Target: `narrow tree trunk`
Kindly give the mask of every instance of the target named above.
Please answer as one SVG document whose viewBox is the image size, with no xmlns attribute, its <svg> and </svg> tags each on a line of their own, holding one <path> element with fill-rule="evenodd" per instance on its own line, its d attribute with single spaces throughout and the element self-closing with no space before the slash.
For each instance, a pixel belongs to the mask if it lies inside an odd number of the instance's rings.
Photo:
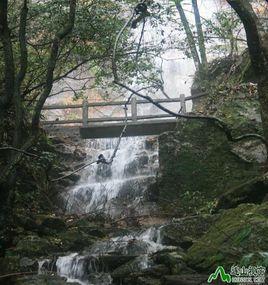
<svg viewBox="0 0 268 285">
<path fill-rule="evenodd" d="M 263 129 L 265 139 L 266 137 L 267 147 L 268 145 L 268 68 L 267 71 L 266 76 L 264 76 L 259 80 L 258 85 L 258 93 L 260 104 L 261 114 Z"/>
<path fill-rule="evenodd" d="M 175 0 L 175 4 L 178 11 L 180 15 L 181 20 L 185 31 L 188 43 L 191 53 L 192 58 L 193 58 L 196 69 L 198 70 L 202 69 L 201 64 L 201 62 L 198 53 L 195 43 L 194 37 L 191 30 L 189 23 L 187 19 L 184 11 L 182 7 L 181 2 L 180 0 Z"/>
<path fill-rule="evenodd" d="M 202 64 L 205 69 L 206 69 L 207 65 L 207 60 L 205 43 L 203 30 L 202 27 L 201 19 L 197 2 L 197 0 L 192 0 L 192 5 L 194 10 L 195 20 L 197 32 L 199 48 L 200 55 Z"/>
<path fill-rule="evenodd" d="M 27 0 L 24 0 L 24 2 L 21 10 L 20 21 L 19 35 L 20 53 L 20 68 L 15 81 L 14 99 L 15 113 L 15 126 L 13 143 L 14 147 L 19 148 L 23 143 L 22 139 L 23 127 L 23 108 L 21 90 L 21 86 L 24 79 L 27 71 L 28 61 L 28 53 L 26 41 L 26 35 L 27 15 L 28 13 Z"/>
<path fill-rule="evenodd" d="M 4 81 L 5 85 L 3 94 L 0 97 L 0 106 L 1 112 L 7 106 L 11 103 L 13 97 L 14 91 L 15 70 L 14 66 L 13 51 L 10 33 L 7 16 L 8 12 L 8 0 L 1 0 L 0 3 L 0 39 L 2 43 L 3 47 L 4 67 Z"/>
</svg>

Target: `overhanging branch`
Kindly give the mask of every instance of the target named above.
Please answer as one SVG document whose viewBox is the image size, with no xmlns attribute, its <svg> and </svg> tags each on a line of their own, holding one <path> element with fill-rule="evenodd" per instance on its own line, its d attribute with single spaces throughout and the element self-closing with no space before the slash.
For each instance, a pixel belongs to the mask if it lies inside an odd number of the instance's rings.
<svg viewBox="0 0 268 285">
<path fill-rule="evenodd" d="M 114 78 L 114 83 L 122 88 L 123 88 L 135 95 L 148 101 L 157 107 L 161 110 L 177 118 L 192 119 L 199 120 L 210 121 L 214 123 L 224 131 L 228 140 L 232 142 L 237 142 L 246 139 L 252 138 L 257 139 L 264 143 L 268 150 L 268 146 L 264 137 L 258 134 L 251 133 L 247 134 L 237 137 L 233 137 L 232 131 L 225 122 L 218 118 L 211 116 L 203 116 L 192 114 L 186 114 L 176 113 L 168 109 L 159 103 L 155 102 L 150 96 L 144 95 L 130 87 L 126 85 L 120 81 L 118 73 L 116 57 L 118 45 L 122 35 L 129 25 L 132 19 L 133 15 L 130 18 L 122 28 L 118 34 L 114 46 L 112 61 L 112 71 Z"/>
</svg>

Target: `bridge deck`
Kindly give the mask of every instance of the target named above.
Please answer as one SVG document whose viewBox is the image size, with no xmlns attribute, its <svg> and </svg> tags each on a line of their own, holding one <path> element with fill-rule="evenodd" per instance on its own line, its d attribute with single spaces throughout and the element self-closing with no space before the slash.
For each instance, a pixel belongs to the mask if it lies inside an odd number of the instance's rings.
<svg viewBox="0 0 268 285">
<path fill-rule="evenodd" d="M 174 130 L 177 120 L 169 114 L 165 114 L 145 115 L 139 116 L 137 110 L 138 105 L 150 103 L 148 100 L 137 100 L 135 96 L 130 101 L 98 102 L 89 103 L 86 98 L 83 100 L 83 104 L 73 105 L 55 105 L 45 106 L 42 110 L 49 110 L 82 109 L 82 117 L 74 120 L 68 120 L 42 121 L 43 125 L 48 127 L 65 126 L 78 124 L 83 127 L 76 127 L 79 131 L 81 137 L 85 139 L 118 137 L 120 135 L 125 124 L 124 122 L 125 118 L 123 117 L 113 117 L 95 118 L 89 115 L 89 108 L 106 106 L 121 106 L 130 105 L 131 109 L 131 116 L 128 115 L 128 126 L 124 136 L 137 136 L 158 135 L 164 132 Z M 180 98 L 173 98 L 155 99 L 154 103 L 180 103 L 176 108 L 178 112 L 179 110 L 182 114 L 186 113 L 186 101 L 200 98 L 207 95 L 204 92 L 193 96 L 186 97 L 182 94 L 180 94 Z"/>
<path fill-rule="evenodd" d="M 135 122 L 129 122 L 126 131 L 124 137 L 135 136 L 158 135 L 164 132 L 168 131 L 172 131 L 176 127 L 177 121 L 176 119 L 162 119 L 160 120 L 141 121 Z M 107 138 L 118 137 L 121 133 L 124 126 L 124 122 L 118 123 L 112 123 L 92 124 L 86 127 L 80 127 L 80 136 L 84 139 L 103 138 Z"/>
</svg>

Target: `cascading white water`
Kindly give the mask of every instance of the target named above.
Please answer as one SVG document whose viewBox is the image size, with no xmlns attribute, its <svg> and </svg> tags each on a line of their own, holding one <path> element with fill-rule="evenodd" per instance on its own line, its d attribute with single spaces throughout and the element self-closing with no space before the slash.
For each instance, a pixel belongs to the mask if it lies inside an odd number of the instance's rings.
<svg viewBox="0 0 268 285">
<path fill-rule="evenodd" d="M 160 231 L 162 227 L 151 227 L 140 232 L 134 232 L 131 234 L 123 236 L 115 237 L 109 240 L 98 242 L 93 246 L 87 254 L 81 255 L 77 253 L 73 253 L 67 256 L 62 256 L 57 259 L 56 266 L 58 275 L 67 278 L 67 282 L 76 282 L 82 285 L 107 285 L 112 284 L 112 278 L 105 268 L 105 264 L 101 261 L 101 257 L 106 256 L 128 256 L 133 257 L 133 261 L 137 267 L 141 270 L 145 269 L 151 266 L 151 262 L 148 255 L 166 248 L 173 248 L 161 245 Z M 40 262 L 39 267 L 39 271 L 42 273 L 44 262 Z"/>
<path fill-rule="evenodd" d="M 141 214 L 139 204 L 143 198 L 144 192 L 147 188 L 149 184 L 153 182 L 158 165 L 157 148 L 157 142 L 155 138 L 124 138 L 121 144 L 113 163 L 110 165 L 100 164 L 90 167 L 83 172 L 81 180 L 78 185 L 69 191 L 68 196 L 68 211 L 74 213 L 93 213 L 100 212 L 115 217 L 121 215 L 128 215 L 127 211 L 132 211 L 130 207 Z M 108 139 L 100 141 L 94 146 L 95 141 L 90 141 L 88 147 L 88 151 L 90 159 L 96 159 L 99 154 L 103 154 L 107 159 L 111 156 L 118 139 Z"/>
</svg>

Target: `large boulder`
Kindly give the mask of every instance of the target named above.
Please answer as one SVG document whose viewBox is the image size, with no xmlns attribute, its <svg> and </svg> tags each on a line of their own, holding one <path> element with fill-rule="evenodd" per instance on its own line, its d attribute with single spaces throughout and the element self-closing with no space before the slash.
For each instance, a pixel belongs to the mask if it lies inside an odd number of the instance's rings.
<svg viewBox="0 0 268 285">
<path fill-rule="evenodd" d="M 184 260 L 184 254 L 181 253 L 176 251 L 172 252 L 167 252 L 163 251 L 165 252 L 159 252 L 153 255 L 152 258 L 153 262 L 156 264 L 162 265 L 166 266 L 171 274 L 191 273 L 194 273 L 194 271 L 187 267 L 187 266 Z"/>
<path fill-rule="evenodd" d="M 45 227 L 56 231 L 65 231 L 67 228 L 64 220 L 58 217 L 50 216 L 44 218 L 41 224 L 41 227 Z"/>
<path fill-rule="evenodd" d="M 264 201 L 267 196 L 268 192 L 268 183 L 267 174 L 264 176 L 260 176 L 252 179 L 240 185 L 229 190 L 221 195 L 217 200 L 215 207 L 214 212 L 216 212 L 221 209 L 225 209 L 234 208 L 240 204 L 245 203 L 255 203 L 259 204 Z"/>
<path fill-rule="evenodd" d="M 165 225 L 161 227 L 161 240 L 162 244 L 170 246 L 178 246 L 186 250 L 192 245 L 194 241 L 202 236 L 210 227 L 214 223 L 217 218 L 217 215 L 199 215 L 197 216 L 178 219 L 171 223 Z"/>
<path fill-rule="evenodd" d="M 71 284 L 68 282 L 68 284 L 66 278 L 62 278 L 57 276 L 43 275 L 37 275 L 39 276 L 22 277 L 18 278 L 14 284 L 21 285 L 65 285 Z M 81 283 L 74 282 L 70 283 L 73 285 L 78 285 Z"/>
<path fill-rule="evenodd" d="M 236 208 L 223 211 L 216 223 L 212 225 L 207 233 L 193 244 L 193 245 L 188 251 L 187 258 L 186 258 L 188 265 L 203 272 L 209 272 L 214 271 L 217 266 L 221 265 L 227 268 L 234 264 L 239 264 L 244 263 L 247 259 L 251 257 L 251 265 L 265 265 L 267 261 L 264 254 L 261 258 L 252 258 L 262 252 L 267 252 L 268 238 L 268 202 L 259 205 L 251 204 L 242 204 Z"/>
<path fill-rule="evenodd" d="M 177 132 L 170 132 L 162 134 L 159 138 L 159 153 L 160 175 L 156 184 L 151 187 L 152 196 L 156 199 L 165 213 L 181 216 L 188 214 L 196 214 L 201 212 L 208 213 L 213 207 L 216 198 L 227 190 L 235 187 L 258 175 L 258 168 L 255 164 L 245 161 L 238 156 L 233 154 L 230 144 L 226 136 L 225 132 L 214 123 L 208 121 L 190 120 L 178 122 Z"/>
<path fill-rule="evenodd" d="M 57 243 L 53 243 L 51 239 L 47 238 L 42 238 L 36 235 L 30 235 L 19 239 L 17 244 L 14 250 L 15 254 L 17 254 L 22 257 L 33 257 L 46 256 L 50 254 L 54 251 L 56 251 L 60 248 L 55 244 Z"/>
<path fill-rule="evenodd" d="M 207 285 L 207 276 L 205 275 L 196 275 L 190 274 L 188 275 L 171 275 L 163 276 L 161 280 L 161 285 Z M 222 283 L 218 283 L 216 284 L 220 284 Z"/>
</svg>

